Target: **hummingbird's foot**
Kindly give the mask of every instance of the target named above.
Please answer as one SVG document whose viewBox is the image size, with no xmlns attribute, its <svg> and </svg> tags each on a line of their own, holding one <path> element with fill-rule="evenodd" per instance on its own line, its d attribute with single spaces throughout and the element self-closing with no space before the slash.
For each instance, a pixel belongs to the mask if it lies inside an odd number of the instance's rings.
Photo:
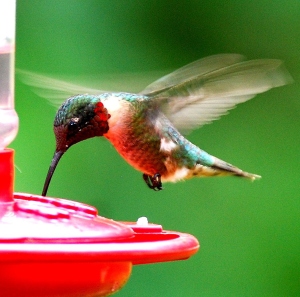
<svg viewBox="0 0 300 297">
<path fill-rule="evenodd" d="M 150 189 L 152 189 L 156 191 L 162 190 L 161 175 L 158 173 L 156 173 L 156 174 L 152 176 L 145 174 L 143 174 L 143 178 L 146 183 Z"/>
</svg>

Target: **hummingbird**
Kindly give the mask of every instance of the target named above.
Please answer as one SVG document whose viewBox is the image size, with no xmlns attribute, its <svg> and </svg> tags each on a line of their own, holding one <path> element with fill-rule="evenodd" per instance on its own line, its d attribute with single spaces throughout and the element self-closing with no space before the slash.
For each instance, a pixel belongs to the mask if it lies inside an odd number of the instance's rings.
<svg viewBox="0 0 300 297">
<path fill-rule="evenodd" d="M 56 114 L 54 121 L 54 131 L 56 139 L 56 148 L 45 182 L 42 195 L 46 195 L 52 177 L 59 160 L 70 147 L 79 142 L 93 137 L 102 136 L 109 140 L 121 156 L 134 168 L 142 173 L 145 182 L 149 188 L 157 191 L 162 190 L 162 182 L 175 182 L 195 177 L 220 176 L 237 176 L 254 180 L 261 177 L 243 170 L 208 153 L 186 139 L 184 135 L 189 131 L 207 124 L 225 114 L 236 105 L 252 98 L 256 95 L 272 88 L 282 86 L 292 81 L 291 77 L 280 60 L 270 59 L 245 60 L 242 55 L 234 54 L 220 54 L 200 59 L 185 66 L 155 81 L 138 94 L 123 92 L 108 92 L 102 91 L 72 96 L 61 105 Z"/>
</svg>

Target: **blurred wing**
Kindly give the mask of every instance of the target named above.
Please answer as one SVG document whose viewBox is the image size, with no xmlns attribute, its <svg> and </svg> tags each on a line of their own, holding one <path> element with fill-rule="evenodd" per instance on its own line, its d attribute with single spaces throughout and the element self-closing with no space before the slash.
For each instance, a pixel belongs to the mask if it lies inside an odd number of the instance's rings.
<svg viewBox="0 0 300 297">
<path fill-rule="evenodd" d="M 240 62 L 241 55 L 219 55 L 210 57 L 194 62 L 158 80 L 145 89 L 144 94 L 152 96 L 161 106 L 167 114 L 172 123 L 180 130 L 186 132 L 191 129 L 207 124 L 225 114 L 236 105 L 252 98 L 257 94 L 264 92 L 274 87 L 278 87 L 286 84 L 292 82 L 291 76 L 279 60 L 255 60 Z M 213 63 L 212 68 L 207 65 L 205 69 L 200 68 L 197 75 L 197 67 L 207 64 L 209 60 Z M 221 61 L 224 59 L 224 68 Z M 217 68 L 219 64 L 222 68 Z"/>
<path fill-rule="evenodd" d="M 160 78 L 149 85 L 141 92 L 141 94 L 154 95 L 186 81 L 205 74 L 245 60 L 244 56 L 237 54 L 220 54 L 203 58 L 186 65 L 167 75 Z"/>
<path fill-rule="evenodd" d="M 49 101 L 52 106 L 58 107 L 68 98 L 75 95 L 88 93 L 89 94 L 100 94 L 104 92 L 100 90 L 86 87 L 66 82 L 62 80 L 56 79 L 46 76 L 28 71 L 17 69 L 16 74 L 20 77 L 21 81 L 28 85 L 32 87 L 34 92 L 39 96 L 45 98 Z"/>
</svg>

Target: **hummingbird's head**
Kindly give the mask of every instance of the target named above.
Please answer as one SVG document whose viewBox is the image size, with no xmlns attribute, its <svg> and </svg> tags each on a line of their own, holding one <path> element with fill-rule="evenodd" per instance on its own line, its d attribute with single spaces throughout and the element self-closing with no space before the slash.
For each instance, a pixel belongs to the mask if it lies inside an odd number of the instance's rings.
<svg viewBox="0 0 300 297">
<path fill-rule="evenodd" d="M 79 95 L 67 99 L 60 107 L 56 114 L 54 122 L 54 131 L 56 139 L 56 148 L 45 182 L 42 195 L 45 196 L 53 174 L 56 167 L 61 157 L 67 150 L 72 145 L 84 140 L 97 136 L 103 136 L 103 134 L 107 133 L 109 129 L 108 122 L 110 115 L 98 96 L 84 95 Z"/>
<path fill-rule="evenodd" d="M 54 122 L 54 131 L 56 139 L 56 151 L 60 151 L 64 152 L 72 145 L 84 140 L 97 136 L 102 136 L 109 130 L 108 121 L 110 115 L 98 96 L 84 95 L 77 95 L 79 96 L 72 97 L 66 100 L 57 111 Z"/>
</svg>

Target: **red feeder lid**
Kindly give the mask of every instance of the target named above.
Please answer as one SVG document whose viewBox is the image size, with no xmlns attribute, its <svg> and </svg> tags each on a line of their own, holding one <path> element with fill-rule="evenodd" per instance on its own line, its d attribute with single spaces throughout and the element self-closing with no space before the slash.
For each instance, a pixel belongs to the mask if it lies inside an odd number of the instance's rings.
<svg viewBox="0 0 300 297">
<path fill-rule="evenodd" d="M 199 244 L 196 238 L 188 234 L 171 231 L 165 231 L 160 225 L 150 224 L 144 219 L 140 219 L 137 223 L 119 222 L 98 216 L 97 210 L 92 206 L 68 200 L 21 193 L 16 193 L 11 197 L 10 192 L 12 188 L 13 166 L 11 169 L 13 154 L 13 150 L 5 150 L 5 154 L 0 153 L 0 180 L 5 177 L 5 186 L 1 181 L 0 192 L 0 250 L 0 291 L 2 296 L 105 296 L 118 290 L 125 284 L 130 274 L 132 264 L 141 264 L 186 259 L 197 252 Z"/>
</svg>

